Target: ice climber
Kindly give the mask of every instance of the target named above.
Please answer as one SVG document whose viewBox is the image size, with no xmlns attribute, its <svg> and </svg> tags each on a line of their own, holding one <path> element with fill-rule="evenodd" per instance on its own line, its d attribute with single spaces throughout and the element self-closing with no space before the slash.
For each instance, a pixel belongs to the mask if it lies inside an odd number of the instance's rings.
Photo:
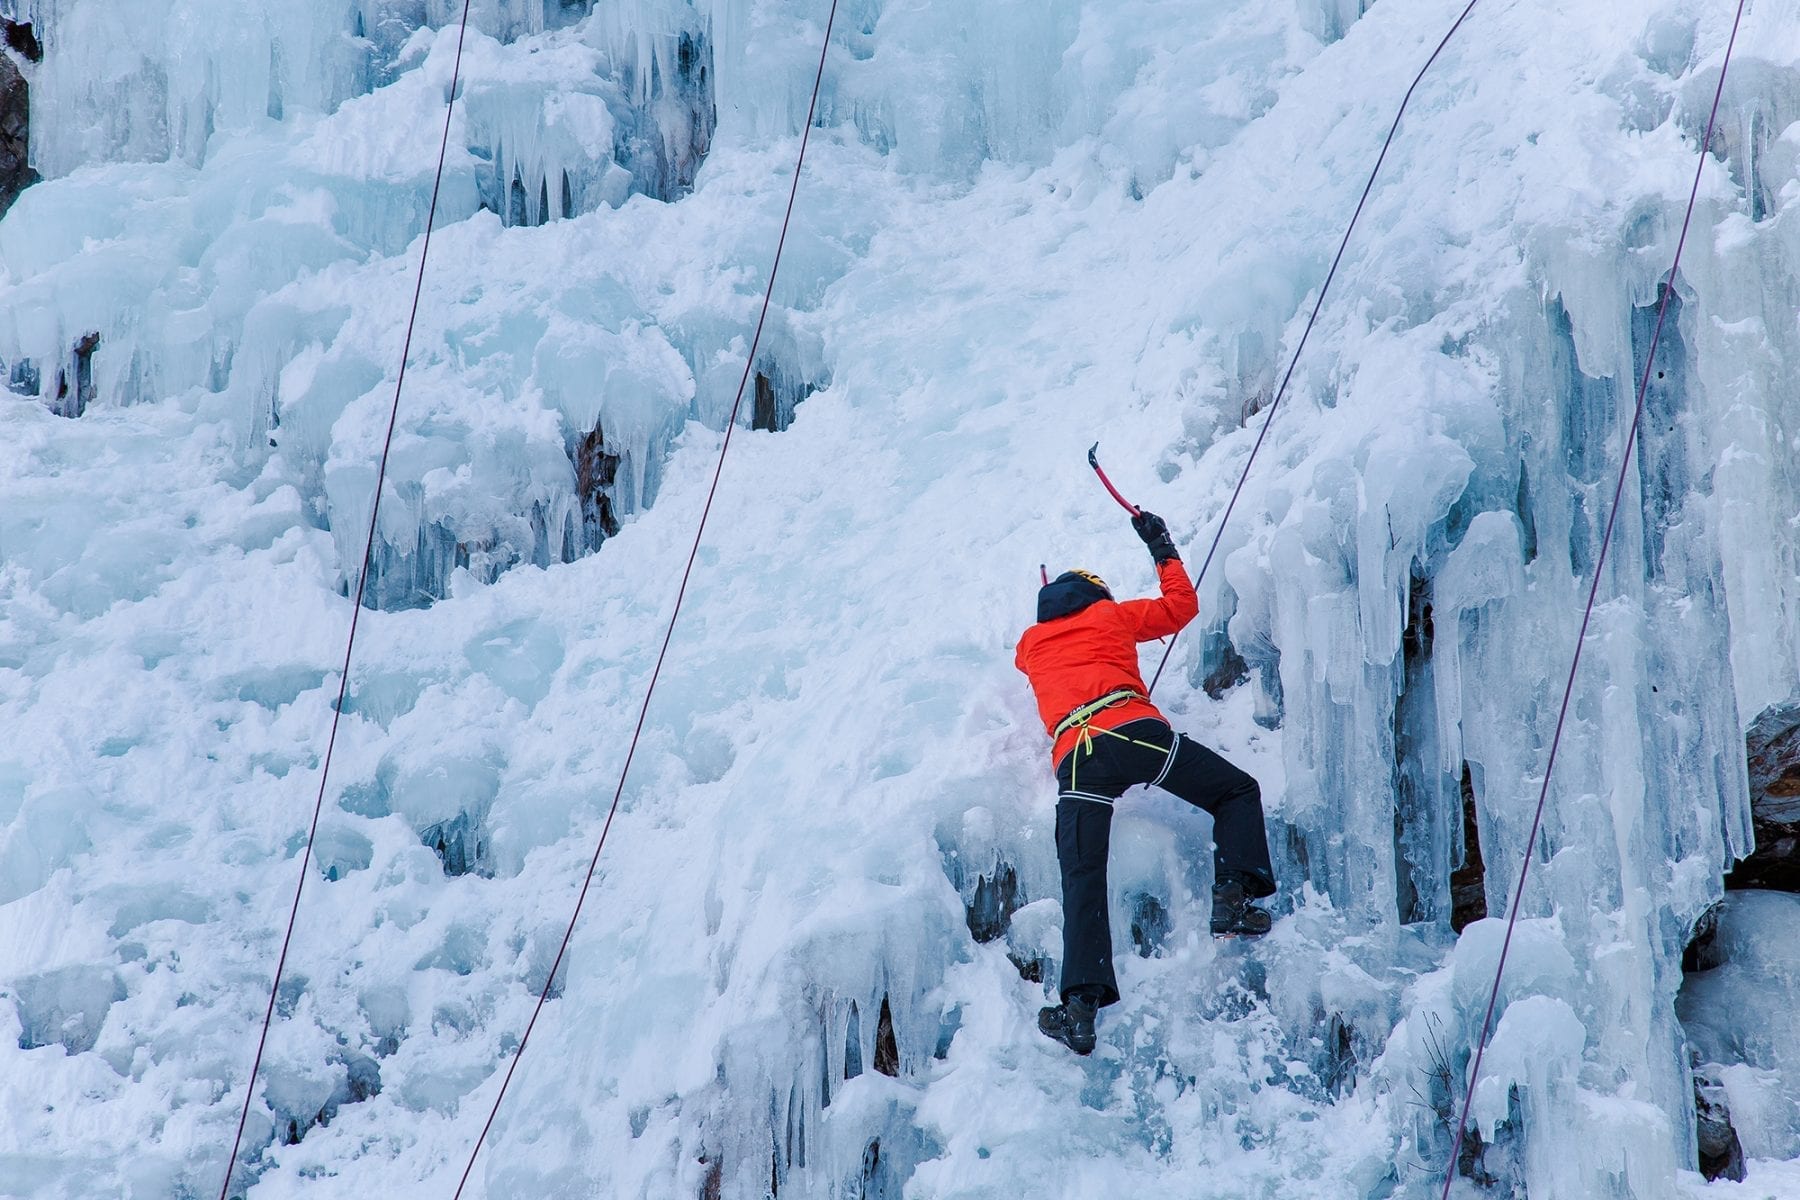
<svg viewBox="0 0 1800 1200">
<path fill-rule="evenodd" d="M 1161 597 L 1115 602 L 1104 581 L 1086 571 L 1068 571 L 1041 587 L 1036 623 L 1021 636 L 1014 661 L 1028 677 L 1046 728 L 1054 740 L 1052 755 L 1060 791 L 1056 812 L 1056 842 L 1062 882 L 1064 933 L 1061 1004 L 1041 1009 L 1038 1025 L 1045 1034 L 1084 1056 L 1094 1049 L 1096 1011 L 1120 999 L 1113 964 L 1107 893 L 1109 838 L 1114 801 L 1133 784 L 1155 784 L 1214 816 L 1215 874 L 1211 927 L 1214 935 L 1258 936 L 1270 930 L 1270 914 L 1250 902 L 1275 893 L 1258 784 L 1250 775 L 1173 729 L 1148 699 L 1139 669 L 1137 644 L 1175 634 L 1198 612 L 1197 598 L 1163 519 L 1141 510 L 1131 522 L 1152 553 L 1160 580 Z"/>
</svg>

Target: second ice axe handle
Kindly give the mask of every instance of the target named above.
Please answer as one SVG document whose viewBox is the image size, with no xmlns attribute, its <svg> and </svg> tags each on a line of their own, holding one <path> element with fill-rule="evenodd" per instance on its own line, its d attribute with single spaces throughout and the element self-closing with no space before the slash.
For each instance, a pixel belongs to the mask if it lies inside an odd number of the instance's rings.
<svg viewBox="0 0 1800 1200">
<path fill-rule="evenodd" d="M 1140 514 L 1140 509 L 1126 500 L 1108 478 L 1098 461 L 1097 454 L 1098 444 L 1096 441 L 1088 453 L 1088 460 L 1091 467 L 1112 498 L 1134 517 Z"/>
</svg>

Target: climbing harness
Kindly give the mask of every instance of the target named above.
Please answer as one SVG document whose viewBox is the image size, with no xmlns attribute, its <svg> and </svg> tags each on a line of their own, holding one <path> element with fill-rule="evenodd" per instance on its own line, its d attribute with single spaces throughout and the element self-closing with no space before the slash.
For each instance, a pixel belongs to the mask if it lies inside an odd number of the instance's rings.
<svg viewBox="0 0 1800 1200">
<path fill-rule="evenodd" d="M 1267 415 L 1249 454 L 1230 499 L 1219 521 L 1214 537 L 1193 583 L 1198 590 L 1219 547 L 1224 532 L 1253 465 L 1272 424 L 1341 262 L 1351 236 L 1362 213 L 1410 101 L 1418 85 L 1480 0 L 1470 0 L 1408 87 L 1341 241 L 1286 370 L 1269 406 Z M 1152 692 L 1168 663 L 1179 636 L 1172 636 L 1147 689 Z"/>
<path fill-rule="evenodd" d="M 1102 712 L 1134 700 L 1147 701 L 1147 696 L 1133 687 L 1117 689 L 1073 710 L 1060 721 L 1053 731 L 1053 741 L 1072 730 L 1079 730 L 1079 736 L 1070 751 L 1070 785 L 1062 791 L 1061 796 L 1099 801 L 1111 805 L 1112 800 L 1076 790 L 1081 755 L 1093 756 L 1094 735 L 1102 735 L 1166 754 L 1164 765 L 1154 779 L 1150 781 L 1152 786 L 1159 785 L 1172 767 L 1179 747 L 1179 736 L 1173 737 L 1167 747 L 1133 738 L 1112 729 L 1093 726 L 1092 722 Z"/>
<path fill-rule="evenodd" d="M 374 489 L 367 536 L 352 607 L 350 625 L 340 675 L 340 683 L 319 778 L 319 786 L 288 919 L 253 1062 L 218 1199 L 227 1198 L 269 1033 L 318 829 L 341 716 L 344 710 L 352 657 L 366 585 L 370 572 L 381 498 L 397 422 L 397 415 L 421 296 L 444 169 L 471 1 L 464 0 L 442 135 L 412 301 Z"/>
<path fill-rule="evenodd" d="M 838 1 L 831 0 L 810 100 L 781 227 L 756 327 L 746 355 L 744 370 L 726 423 L 714 473 L 658 654 L 651 673 L 610 806 L 570 918 L 537 1002 L 511 1057 L 510 1063 L 453 1196 L 460 1200 L 537 1021 L 551 993 L 594 878 L 604 845 L 615 817 L 680 612 L 720 480 L 771 303 L 815 115 Z"/>
<path fill-rule="evenodd" d="M 1103 710 L 1123 704 L 1133 699 L 1148 699 L 1134 687 L 1117 689 L 1072 710 L 1060 721 L 1053 731 L 1053 739 L 1060 739 L 1062 734 L 1073 728 L 1088 726 L 1089 722 Z"/>
<path fill-rule="evenodd" d="M 1593 576 L 1575 646 L 1517 883 L 1512 896 L 1502 945 L 1465 1089 L 1446 1170 L 1441 1200 L 1448 1200 L 1465 1135 L 1466 1126 L 1503 975 L 1540 829 L 1577 673 L 1642 419 L 1651 373 L 1695 207 L 1699 185 L 1705 169 L 1726 77 L 1744 9 L 1744 0 L 1737 0 L 1736 13 L 1723 60 L 1673 261 L 1665 281 L 1637 395 L 1632 422 L 1625 443 L 1610 512 L 1593 570 Z"/>
<path fill-rule="evenodd" d="M 1076 791 L 1080 758 L 1084 753 L 1091 758 L 1093 751 L 1095 733 L 1164 754 L 1166 760 L 1157 775 L 1148 782 L 1150 786 L 1159 786 L 1172 768 L 1180 745 L 1179 735 L 1173 735 L 1167 747 L 1133 738 L 1109 728 L 1096 728 L 1084 723 L 1079 739 L 1070 751 L 1070 786 L 1060 794 L 1087 799 L 1100 799 L 1092 795 Z"/>
</svg>

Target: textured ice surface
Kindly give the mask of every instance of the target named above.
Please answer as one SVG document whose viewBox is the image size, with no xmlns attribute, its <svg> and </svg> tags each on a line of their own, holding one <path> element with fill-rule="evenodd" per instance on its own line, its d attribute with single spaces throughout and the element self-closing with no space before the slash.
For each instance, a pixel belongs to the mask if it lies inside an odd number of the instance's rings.
<svg viewBox="0 0 1800 1200">
<path fill-rule="evenodd" d="M 1030 617 L 1038 562 L 1091 567 L 1128 592 L 1151 585 L 1150 565 L 1080 458 L 1097 435 L 1120 483 L 1195 548 L 1208 539 L 1401 92 L 1451 16 L 1424 3 L 854 3 L 840 9 L 806 176 L 744 418 L 695 577 L 586 917 L 474 1178 L 495 1196 L 1427 1196 L 1449 1151 L 1449 1120 L 1499 949 L 1499 921 L 1448 928 L 1468 777 L 1495 915 L 1513 879 L 1730 13 L 1688 1 L 1480 7 L 1421 88 L 1158 697 L 1177 723 L 1255 771 L 1269 800 L 1282 918 L 1254 947 L 1206 938 L 1207 821 L 1165 796 L 1132 797 L 1115 824 L 1114 914 L 1124 992 L 1090 1061 L 1062 1055 L 1032 1027 L 1060 941 L 1044 743 L 1008 647 Z M 0 1183 L 28 1197 L 215 1195 L 303 841 L 405 322 L 453 52 L 451 3 L 0 0 L 45 40 L 33 84 L 35 184 L 0 228 L 0 961 Z M 240 1179 L 254 1198 L 448 1194 L 547 972 L 618 771 L 749 344 L 823 26 L 814 4 L 480 0 L 471 37 L 343 731 Z M 1793 121 L 1800 117 L 1800 49 L 1779 6 L 1753 7 L 1739 46 L 1585 659 L 1477 1104 L 1462 1191 L 1655 1199 L 1697 1192 L 1687 1045 L 1715 1037 L 1759 1197 L 1794 1185 L 1793 1062 L 1750 1057 L 1746 1024 L 1676 1015 L 1682 947 L 1749 832 L 1740 720 L 1800 691 Z M 1706 990 L 1788 975 L 1763 951 L 1691 982 L 1681 1014 Z"/>
<path fill-rule="evenodd" d="M 1800 920 L 1800 898 L 1776 892 L 1743 891 L 1730 893 L 1722 908 L 1713 950 L 1720 965 L 1692 976 L 1682 989 L 1677 1007 L 1698 1063 L 1710 1064 L 1724 1086 L 1735 1127 L 1745 1152 L 1750 1158 L 1787 1159 L 1800 1155 L 1800 1103 L 1792 1083 L 1800 1066 L 1800 1023 L 1792 999 L 1800 985 L 1800 947 L 1795 938 L 1796 920 Z"/>
</svg>

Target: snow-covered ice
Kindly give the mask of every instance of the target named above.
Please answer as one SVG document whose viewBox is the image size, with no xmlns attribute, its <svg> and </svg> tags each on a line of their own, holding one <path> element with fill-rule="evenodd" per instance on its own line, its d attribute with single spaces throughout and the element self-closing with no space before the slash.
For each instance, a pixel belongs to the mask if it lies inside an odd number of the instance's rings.
<svg viewBox="0 0 1800 1200">
<path fill-rule="evenodd" d="M 1150 563 L 1081 458 L 1096 437 L 1121 488 L 1167 518 L 1197 567 L 1404 88 L 1461 7 L 1415 1 L 844 0 L 771 316 L 696 572 L 581 928 L 474 1176 L 473 1195 L 671 1197 L 1436 1196 L 1634 396 L 1733 14 L 1723 2 L 1489 0 L 1421 84 L 1157 698 L 1177 724 L 1253 770 L 1268 798 L 1281 918 L 1254 946 L 1211 942 L 1206 820 L 1159 793 L 1120 806 L 1112 871 L 1124 1002 L 1104 1014 L 1096 1056 L 1075 1061 L 1034 1030 L 1061 940 L 1044 739 L 1010 656 L 1044 562 L 1095 569 L 1123 592 L 1151 586 Z M 0 219 L 0 1059 L 0 1196 L 215 1196 L 306 837 L 443 123 L 460 6 L 445 0 L 0 0 L 46 47 L 29 79 L 36 183 Z M 793 0 L 477 0 L 340 741 L 239 1178 L 248 1198 L 449 1194 L 549 969 L 619 771 L 748 352 L 824 29 L 824 5 Z M 1800 37 L 1789 6 L 1757 2 L 1745 17 L 1553 786 L 1455 1194 L 1627 1198 L 1788 1195 L 1800 1188 L 1790 897 L 1734 894 L 1719 925 L 1730 963 L 1683 982 L 1682 950 L 1751 837 L 1743 726 L 1800 690 L 1800 418 L 1795 396 Z M 1745 1183 L 1703 1184 L 1695 1167 L 1691 1049 L 1721 1071 L 1751 1168 Z M 1465 793 L 1486 865 L 1487 917 L 1453 933 L 1450 872 L 1465 859 Z"/>
<path fill-rule="evenodd" d="M 1726 1091 L 1734 1127 L 1747 1156 L 1764 1159 L 1800 1158 L 1800 1098 L 1793 1086 L 1800 1049 L 1800 1020 L 1791 1001 L 1800 983 L 1800 945 L 1793 934 L 1800 916 L 1800 900 L 1782 892 L 1746 891 L 1731 893 L 1723 903 L 1713 950 L 1719 965 L 1691 975 L 1678 999 L 1678 1010 L 1698 1063 L 1709 1064 Z"/>
</svg>

